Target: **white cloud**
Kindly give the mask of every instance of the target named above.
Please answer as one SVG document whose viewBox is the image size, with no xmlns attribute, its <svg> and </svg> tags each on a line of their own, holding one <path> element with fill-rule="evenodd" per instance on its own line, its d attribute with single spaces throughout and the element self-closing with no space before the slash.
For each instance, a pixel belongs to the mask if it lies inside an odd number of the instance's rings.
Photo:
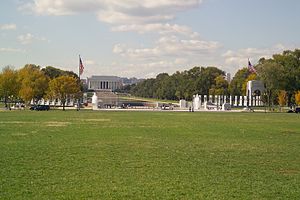
<svg viewBox="0 0 300 200">
<path fill-rule="evenodd" d="M 96 62 L 83 61 L 88 65 L 94 65 L 84 71 L 90 74 L 100 72 L 96 69 L 101 69 L 101 73 L 106 74 L 111 74 L 112 70 L 121 73 L 116 75 L 132 76 L 147 77 L 152 77 L 161 72 L 173 73 L 177 70 L 184 70 L 187 66 L 200 65 L 205 65 L 214 63 L 217 56 L 222 59 L 219 52 L 222 45 L 216 41 L 208 41 L 200 38 L 200 34 L 194 31 L 190 27 L 173 23 L 172 22 L 179 12 L 186 11 L 198 7 L 203 1 L 201 0 L 101 0 L 30 0 L 31 2 L 27 4 L 23 4 L 23 8 L 30 9 L 34 13 L 38 15 L 52 15 L 56 16 L 65 15 L 74 15 L 88 12 L 95 14 L 98 20 L 110 24 L 113 32 L 136 32 L 140 34 L 146 34 L 150 33 L 155 37 L 153 45 L 146 47 L 142 45 L 138 46 L 131 46 L 128 44 L 117 44 L 112 47 L 112 52 L 118 55 L 114 59 L 115 64 L 105 66 Z M 29 34 L 27 43 L 33 42 Z M 23 40 L 20 37 L 20 41 L 26 41 L 24 36 Z"/>
<path fill-rule="evenodd" d="M 36 36 L 30 33 L 28 33 L 24 35 L 19 35 L 17 38 L 19 42 L 23 45 L 27 45 L 32 43 L 32 42 L 36 40 L 37 41 L 45 41 L 49 42 L 49 40 L 48 40 L 44 37 L 42 37 Z"/>
<path fill-rule="evenodd" d="M 122 44 L 116 44 L 113 48 L 113 53 L 119 54 L 123 54 L 126 48 L 126 45 Z"/>
<path fill-rule="evenodd" d="M 17 52 L 15 53 L 23 52 L 25 51 L 21 49 L 11 48 L 0 48 L 0 52 L 11 52 L 9 53 L 13 52 L 11 53 Z"/>
<path fill-rule="evenodd" d="M 182 39 L 176 36 L 163 36 L 155 42 L 154 47 L 150 48 L 131 48 L 123 44 L 118 44 L 113 47 L 113 52 L 120 55 L 125 61 L 121 64 L 123 68 L 119 70 L 113 70 L 118 71 L 126 72 L 126 74 L 132 75 L 136 74 L 138 76 L 142 77 L 144 76 L 148 78 L 151 77 L 155 77 L 158 73 L 165 72 L 172 74 L 177 70 L 181 71 L 191 66 L 198 66 L 202 64 L 206 64 L 212 61 L 208 59 L 212 57 L 217 57 L 221 46 L 218 42 L 210 41 L 205 41 L 198 39 Z"/>
<path fill-rule="evenodd" d="M 155 23 L 153 24 L 138 24 L 124 25 L 116 26 L 112 28 L 112 31 L 117 31 L 121 32 L 132 31 L 137 32 L 141 34 L 152 32 L 158 33 L 163 35 L 172 34 L 178 34 L 194 38 L 198 37 L 200 35 L 197 33 L 192 31 L 190 27 L 174 24 L 174 25 L 167 23 L 164 24 L 160 23 Z"/>
<path fill-rule="evenodd" d="M 143 60 L 155 59 L 165 57 L 184 57 L 197 56 L 206 55 L 214 52 L 219 49 L 221 45 L 217 42 L 211 41 L 206 41 L 193 39 L 189 40 L 181 39 L 175 36 L 169 37 L 162 37 L 156 42 L 156 46 L 152 48 L 126 48 L 126 45 L 122 44 L 118 44 L 114 46 L 113 52 L 121 55 L 128 58 L 135 59 L 145 59 Z"/>
<path fill-rule="evenodd" d="M 18 38 L 17 38 L 20 43 L 24 45 L 26 45 L 32 43 L 32 42 L 34 38 L 34 36 L 32 34 L 28 33 L 27 34 L 18 36 Z"/>
<path fill-rule="evenodd" d="M 19 7 L 23 10 L 28 10 L 29 9 L 35 13 L 41 15 L 69 15 L 86 12 L 93 12 L 97 15 L 99 20 L 109 23 L 118 24 L 124 24 L 152 22 L 163 21 L 169 20 L 174 18 L 175 14 L 180 11 L 185 10 L 196 7 L 203 1 L 201 0 L 160 0 L 158 1 L 148 0 L 84 0 L 86 1 L 79 0 L 30 0 L 32 1 Z"/>
<path fill-rule="evenodd" d="M 248 58 L 256 62 L 261 58 L 263 57 L 267 58 L 272 57 L 272 55 L 276 53 L 280 53 L 287 48 L 281 44 L 277 44 L 271 48 L 266 48 L 262 49 L 256 48 L 250 48 L 240 49 L 236 51 L 230 50 L 229 50 L 222 55 L 225 59 L 225 63 L 229 65 L 236 66 L 242 66 L 240 67 L 247 65 L 247 60 Z"/>
<path fill-rule="evenodd" d="M 4 25 L 0 25 L 0 30 L 16 30 L 17 28 L 16 24 L 2 24 Z"/>
<path fill-rule="evenodd" d="M 106 10 L 104 11 L 99 11 L 97 15 L 99 20 L 110 24 L 132 24 L 130 23 L 139 24 L 152 23 L 164 21 L 168 21 L 174 19 L 174 15 L 170 14 L 155 14 L 155 13 L 147 15 L 133 15 L 129 13 L 116 11 L 114 10 Z"/>
<path fill-rule="evenodd" d="M 97 63 L 93 60 L 84 60 L 83 63 L 85 65 L 93 65 Z"/>
<path fill-rule="evenodd" d="M 27 3 L 22 4 L 18 9 L 27 12 L 31 12 L 35 13 L 39 15 L 53 15 L 57 16 L 62 15 L 68 15 L 75 14 L 75 12 L 71 10 L 72 7 L 67 5 L 69 4 L 65 2 L 67 2 L 71 3 L 73 1 L 66 1 L 64 2 L 60 0 L 34 0 Z"/>
</svg>

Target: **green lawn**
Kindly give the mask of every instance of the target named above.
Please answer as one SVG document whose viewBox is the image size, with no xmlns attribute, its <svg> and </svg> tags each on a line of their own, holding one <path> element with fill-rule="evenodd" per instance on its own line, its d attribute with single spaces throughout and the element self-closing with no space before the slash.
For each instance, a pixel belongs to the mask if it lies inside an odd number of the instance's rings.
<svg viewBox="0 0 300 200">
<path fill-rule="evenodd" d="M 0 199 L 123 199 L 266 199 L 300 199 L 300 115 L 281 113 L 234 113 L 142 112 L 121 112 L 65 111 L 0 111 Z"/>
</svg>

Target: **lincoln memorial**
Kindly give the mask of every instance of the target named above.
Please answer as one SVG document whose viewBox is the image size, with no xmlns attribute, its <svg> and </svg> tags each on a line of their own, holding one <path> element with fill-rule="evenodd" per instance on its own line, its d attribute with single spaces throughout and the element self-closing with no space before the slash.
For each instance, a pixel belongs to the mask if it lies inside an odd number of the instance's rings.
<svg viewBox="0 0 300 200">
<path fill-rule="evenodd" d="M 120 89 L 122 86 L 122 81 L 120 77 L 114 76 L 92 76 L 89 78 L 87 78 L 88 89 L 90 90 L 99 91 L 115 91 L 116 89 Z"/>
</svg>

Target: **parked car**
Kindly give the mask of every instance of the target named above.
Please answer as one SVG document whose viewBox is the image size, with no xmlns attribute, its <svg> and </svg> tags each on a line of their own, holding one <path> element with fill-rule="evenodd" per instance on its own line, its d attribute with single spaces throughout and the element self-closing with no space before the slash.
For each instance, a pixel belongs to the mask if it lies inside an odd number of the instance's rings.
<svg viewBox="0 0 300 200">
<path fill-rule="evenodd" d="M 290 109 L 290 110 L 287 111 L 287 113 L 294 113 L 294 111 Z"/>
<path fill-rule="evenodd" d="M 30 110 L 45 111 L 46 111 L 50 110 L 50 106 L 48 105 L 34 105 L 30 107 Z"/>
<path fill-rule="evenodd" d="M 300 107 L 298 107 L 293 110 L 291 110 L 291 109 L 286 112 L 289 113 L 300 113 Z"/>
</svg>

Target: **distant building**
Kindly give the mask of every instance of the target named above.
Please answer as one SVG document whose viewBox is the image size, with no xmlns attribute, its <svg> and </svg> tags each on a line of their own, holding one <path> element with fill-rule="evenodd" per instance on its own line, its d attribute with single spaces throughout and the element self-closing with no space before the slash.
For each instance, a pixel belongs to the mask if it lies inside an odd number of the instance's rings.
<svg viewBox="0 0 300 200">
<path fill-rule="evenodd" d="M 231 81 L 231 74 L 230 73 L 226 73 L 225 75 L 225 79 L 229 84 Z"/>
<path fill-rule="evenodd" d="M 121 89 L 122 85 L 122 81 L 120 77 L 114 76 L 90 76 L 92 77 L 88 78 L 87 79 L 88 90 L 101 91 L 114 91 L 118 89 Z"/>
<path fill-rule="evenodd" d="M 145 79 L 140 79 L 134 78 L 136 77 L 130 78 L 122 77 L 121 79 L 124 86 L 129 85 L 137 84 L 138 83 L 144 80 Z"/>
</svg>

